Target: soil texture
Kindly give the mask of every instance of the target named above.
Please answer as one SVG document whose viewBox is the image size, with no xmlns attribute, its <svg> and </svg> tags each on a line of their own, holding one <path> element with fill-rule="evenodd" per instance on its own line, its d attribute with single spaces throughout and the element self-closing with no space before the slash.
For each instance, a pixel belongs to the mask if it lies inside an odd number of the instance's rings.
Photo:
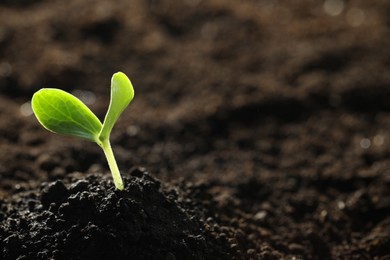
<svg viewBox="0 0 390 260">
<path fill-rule="evenodd" d="M 10 203 L 2 203 L 2 224 L 0 233 L 2 253 L 2 259 L 156 259 L 186 259 L 225 258 L 233 255 L 228 251 L 222 252 L 221 247 L 225 248 L 228 243 L 227 239 L 212 239 L 204 230 L 203 224 L 197 221 L 199 216 L 191 216 L 178 207 L 181 200 L 173 190 L 162 191 L 160 182 L 138 169 L 134 169 L 132 173 L 133 179 L 126 179 L 127 185 L 124 191 L 115 190 L 112 183 L 101 176 L 92 176 L 85 178 L 78 176 L 67 177 L 68 187 L 60 180 L 49 184 L 44 182 L 41 189 L 20 194 Z"/>
<path fill-rule="evenodd" d="M 359 0 L 287 1 L 265 0 L 174 0 L 170 1 L 140 0 L 95 1 L 89 0 L 21 0 L 0 2 L 0 259 L 340 259 L 390 259 L 390 3 L 386 0 L 363 1 Z M 126 184 L 125 192 L 115 191 L 103 152 L 95 144 L 49 133 L 41 127 L 32 113 L 30 101 L 34 92 L 43 87 L 60 88 L 80 97 L 102 120 L 108 107 L 111 75 L 120 70 L 130 77 L 135 89 L 135 98 L 113 129 L 111 143 Z"/>
</svg>

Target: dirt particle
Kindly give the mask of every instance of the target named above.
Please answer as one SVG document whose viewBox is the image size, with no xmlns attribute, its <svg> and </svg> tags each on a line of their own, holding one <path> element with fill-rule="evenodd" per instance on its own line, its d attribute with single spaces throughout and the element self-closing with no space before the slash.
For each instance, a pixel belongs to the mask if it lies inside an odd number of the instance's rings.
<svg viewBox="0 0 390 260">
<path fill-rule="evenodd" d="M 66 199 L 69 193 L 68 189 L 67 189 L 62 181 L 59 180 L 46 186 L 44 188 L 42 191 L 41 198 L 41 202 L 43 206 L 48 207 L 51 203 L 55 203 L 59 204 L 60 203 Z"/>
</svg>

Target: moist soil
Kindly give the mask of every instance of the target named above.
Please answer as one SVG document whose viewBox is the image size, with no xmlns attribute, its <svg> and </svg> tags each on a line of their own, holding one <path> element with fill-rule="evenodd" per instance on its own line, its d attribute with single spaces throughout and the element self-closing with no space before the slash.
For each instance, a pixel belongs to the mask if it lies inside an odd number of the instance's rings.
<svg viewBox="0 0 390 260">
<path fill-rule="evenodd" d="M 160 1 L 46 0 L 36 1 L 21 0 L 0 2 L 0 259 L 371 259 L 390 259 L 390 6 L 387 0 L 358 1 L 186 0 Z M 32 113 L 29 101 L 34 92 L 43 87 L 61 88 L 79 97 L 103 120 L 108 105 L 110 78 L 115 71 L 124 71 L 130 78 L 137 94 L 113 130 L 111 142 L 126 185 L 124 192 L 115 190 L 103 152 L 95 144 L 49 133 L 40 126 Z"/>
</svg>

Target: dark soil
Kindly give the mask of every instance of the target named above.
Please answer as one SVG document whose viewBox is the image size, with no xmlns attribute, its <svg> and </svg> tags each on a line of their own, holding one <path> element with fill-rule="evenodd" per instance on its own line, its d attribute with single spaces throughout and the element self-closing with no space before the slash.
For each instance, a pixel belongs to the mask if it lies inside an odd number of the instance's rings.
<svg viewBox="0 0 390 260">
<path fill-rule="evenodd" d="M 67 188 L 62 181 L 42 185 L 42 189 L 18 194 L 10 204 L 2 203 L 2 224 L 0 232 L 2 253 L 2 259 L 159 259 L 188 259 L 225 258 L 233 256 L 231 250 L 224 252 L 220 250 L 228 245 L 227 236 L 218 239 L 211 238 L 203 226 L 198 220 L 200 215 L 188 215 L 195 210 L 189 210 L 178 208 L 182 200 L 174 190 L 161 190 L 159 181 L 137 169 L 132 172 L 133 178 L 126 179 L 127 185 L 124 191 L 116 191 L 112 183 L 101 176 L 92 176 L 80 179 L 80 176 L 66 179 L 70 183 Z"/>
<path fill-rule="evenodd" d="M 390 5 L 387 0 L 352 1 L 196 0 L 151 1 L 53 0 L 30 1 L 21 0 L 0 2 L 0 248 L 0 258 L 5 259 L 350 259 L 390 259 Z M 96 144 L 55 135 L 44 130 L 31 113 L 29 102 L 33 93 L 43 87 L 57 87 L 73 93 L 83 99 L 99 117 L 103 118 L 108 105 L 110 76 L 117 71 L 124 71 L 130 78 L 137 92 L 134 101 L 113 130 L 112 145 L 126 183 L 125 192 L 115 192 L 103 153 Z"/>
</svg>

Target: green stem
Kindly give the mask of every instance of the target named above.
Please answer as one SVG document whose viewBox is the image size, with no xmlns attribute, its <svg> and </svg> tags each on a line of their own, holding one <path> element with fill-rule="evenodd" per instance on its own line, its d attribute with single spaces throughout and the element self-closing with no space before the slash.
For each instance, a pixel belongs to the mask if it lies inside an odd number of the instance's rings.
<svg viewBox="0 0 390 260">
<path fill-rule="evenodd" d="M 101 146 L 106 156 L 113 178 L 114 183 L 117 189 L 119 190 L 123 190 L 124 188 L 123 182 L 121 177 L 120 172 L 115 159 L 109 140 L 110 139 L 107 139 L 101 142 Z"/>
</svg>

